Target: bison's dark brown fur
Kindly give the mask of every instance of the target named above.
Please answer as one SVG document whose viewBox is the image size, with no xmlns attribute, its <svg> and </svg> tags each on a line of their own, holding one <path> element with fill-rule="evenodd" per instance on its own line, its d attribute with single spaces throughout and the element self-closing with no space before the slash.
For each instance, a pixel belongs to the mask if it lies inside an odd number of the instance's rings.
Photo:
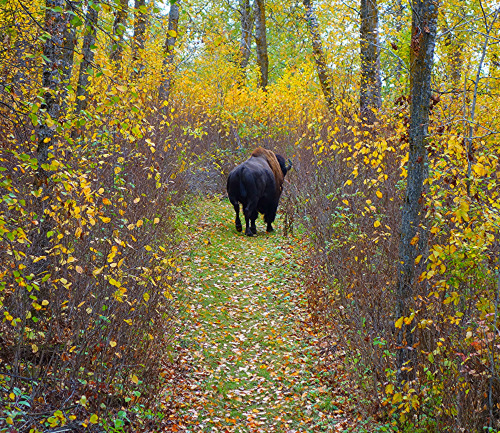
<svg viewBox="0 0 500 433">
<path fill-rule="evenodd" d="M 273 231 L 272 223 L 274 222 L 285 175 L 291 169 L 291 163 L 287 166 L 283 157 L 260 147 L 254 150 L 250 158 L 233 169 L 228 176 L 227 187 L 229 199 L 236 213 L 235 225 L 237 231 L 242 231 L 242 226 L 239 214 L 239 204 L 242 203 L 246 224 L 245 234 L 250 237 L 256 234 L 255 222 L 259 212 L 263 214 L 269 232 Z"/>
</svg>

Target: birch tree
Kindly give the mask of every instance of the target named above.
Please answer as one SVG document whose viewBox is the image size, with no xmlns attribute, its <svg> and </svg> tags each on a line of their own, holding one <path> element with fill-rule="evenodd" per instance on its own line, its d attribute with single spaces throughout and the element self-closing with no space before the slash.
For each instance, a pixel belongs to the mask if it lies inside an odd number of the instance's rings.
<svg viewBox="0 0 500 433">
<path fill-rule="evenodd" d="M 239 5 L 239 9 L 241 16 L 241 21 L 240 19 L 241 27 L 240 52 L 241 52 L 240 67 L 244 78 L 246 75 L 246 70 L 249 60 L 251 53 L 252 37 L 252 33 L 254 22 L 254 17 L 252 13 L 252 7 L 249 0 L 240 0 Z"/>
</svg>

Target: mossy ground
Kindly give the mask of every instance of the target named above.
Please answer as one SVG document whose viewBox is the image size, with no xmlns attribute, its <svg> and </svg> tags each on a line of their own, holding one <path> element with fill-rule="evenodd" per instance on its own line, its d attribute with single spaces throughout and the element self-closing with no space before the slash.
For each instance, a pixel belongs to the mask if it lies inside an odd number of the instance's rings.
<svg viewBox="0 0 500 433">
<path fill-rule="evenodd" d="M 318 366 L 318 346 L 307 311 L 304 293 L 303 259 L 307 252 L 306 244 L 298 237 L 283 237 L 277 220 L 277 231 L 267 235 L 262 219 L 257 223 L 258 236 L 250 238 L 235 231 L 233 209 L 226 199 L 215 199 L 193 201 L 197 205 L 180 215 L 180 223 L 189 246 L 183 258 L 182 271 L 191 296 L 190 303 L 185 319 L 185 330 L 181 338 L 182 351 L 180 361 L 185 368 L 189 392 L 171 397 L 178 399 L 175 429 L 181 431 L 232 432 L 302 432 L 333 431 L 338 411 L 332 396 L 323 384 L 319 374 L 325 374 Z"/>
</svg>

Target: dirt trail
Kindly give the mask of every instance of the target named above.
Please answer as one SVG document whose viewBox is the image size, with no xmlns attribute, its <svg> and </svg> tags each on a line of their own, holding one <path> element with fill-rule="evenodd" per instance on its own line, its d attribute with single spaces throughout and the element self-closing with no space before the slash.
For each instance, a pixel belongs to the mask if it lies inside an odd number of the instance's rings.
<svg viewBox="0 0 500 433">
<path fill-rule="evenodd" d="M 227 201 L 210 200 L 199 204 L 196 215 L 186 215 L 184 224 L 189 227 L 191 248 L 183 264 L 187 283 L 192 296 L 189 324 L 181 340 L 184 348 L 181 363 L 185 366 L 189 391 L 187 395 L 173 397 L 181 400 L 177 411 L 178 431 L 207 432 L 305 432 L 336 431 L 334 425 L 336 407 L 331 396 L 319 380 L 317 364 L 317 344 L 309 324 L 301 287 L 305 277 L 301 274 L 300 258 L 305 252 L 299 239 L 282 237 L 278 221 L 278 233 L 265 234 L 263 221 L 257 227 L 259 235 L 251 239 L 236 232 L 233 225 L 231 207 Z"/>
</svg>

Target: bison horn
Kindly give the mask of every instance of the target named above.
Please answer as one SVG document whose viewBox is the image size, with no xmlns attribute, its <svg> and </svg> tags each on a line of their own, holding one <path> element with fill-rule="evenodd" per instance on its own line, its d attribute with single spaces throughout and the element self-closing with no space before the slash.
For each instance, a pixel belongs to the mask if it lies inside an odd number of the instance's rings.
<svg viewBox="0 0 500 433">
<path fill-rule="evenodd" d="M 289 158 L 288 163 L 289 164 L 286 168 L 288 172 L 292 167 L 292 162 Z"/>
</svg>

